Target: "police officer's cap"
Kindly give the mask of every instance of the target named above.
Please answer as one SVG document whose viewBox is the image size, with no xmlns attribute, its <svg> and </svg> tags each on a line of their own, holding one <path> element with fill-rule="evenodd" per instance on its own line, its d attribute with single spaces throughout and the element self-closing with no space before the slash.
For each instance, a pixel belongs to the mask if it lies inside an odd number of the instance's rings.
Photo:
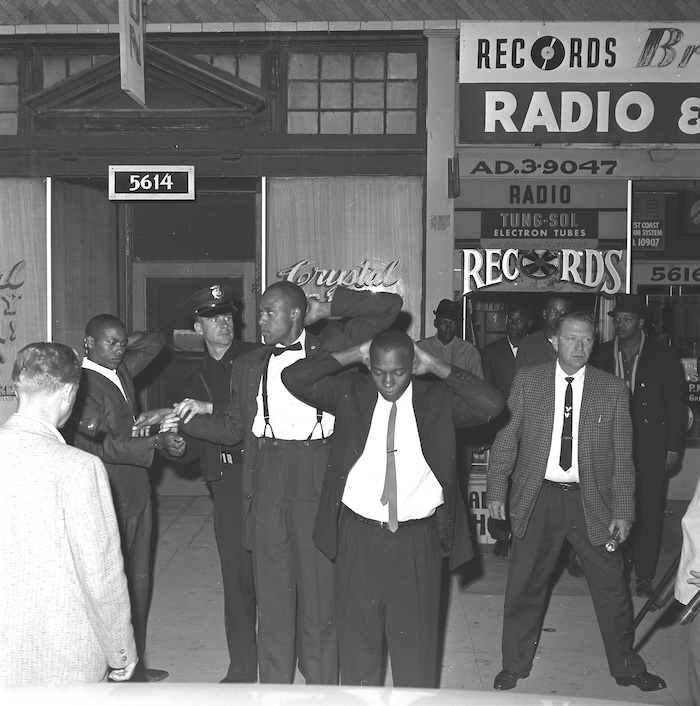
<svg viewBox="0 0 700 706">
<path fill-rule="evenodd" d="M 197 291 L 191 295 L 188 302 L 192 309 L 194 316 L 205 317 L 211 317 L 227 313 L 234 314 L 237 310 L 233 303 L 231 287 L 224 285 L 214 284 Z"/>
</svg>

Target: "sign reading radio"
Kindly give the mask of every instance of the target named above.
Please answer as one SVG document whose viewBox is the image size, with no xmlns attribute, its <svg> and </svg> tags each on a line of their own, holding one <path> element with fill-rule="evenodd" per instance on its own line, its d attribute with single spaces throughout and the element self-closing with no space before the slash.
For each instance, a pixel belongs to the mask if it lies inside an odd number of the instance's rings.
<svg viewBox="0 0 700 706">
<path fill-rule="evenodd" d="M 461 26 L 460 73 L 460 141 L 466 142 L 694 142 L 700 131 L 700 92 L 696 78 L 700 61 L 700 23 L 484 23 L 464 22 Z"/>
<path fill-rule="evenodd" d="M 561 282 L 601 291 L 606 294 L 616 294 L 622 287 L 623 272 L 621 272 L 622 259 L 624 254 L 622 250 L 610 250 L 603 252 L 591 249 L 581 251 L 566 249 L 554 251 L 545 250 L 491 249 L 463 249 L 462 253 L 463 261 L 463 293 L 466 294 L 487 287 L 507 282 L 514 282 L 523 276 L 536 280 L 543 280 L 551 278 L 557 282 Z"/>
</svg>

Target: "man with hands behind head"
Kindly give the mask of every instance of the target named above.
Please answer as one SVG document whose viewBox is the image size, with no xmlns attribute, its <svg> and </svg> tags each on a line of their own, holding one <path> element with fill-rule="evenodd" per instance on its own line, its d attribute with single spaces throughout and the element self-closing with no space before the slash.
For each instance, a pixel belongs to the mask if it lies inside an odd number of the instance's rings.
<svg viewBox="0 0 700 706">
<path fill-rule="evenodd" d="M 458 484 L 455 461 L 455 427 L 485 423 L 502 411 L 503 401 L 498 392 L 475 375 L 451 365 L 416 346 L 405 333 L 389 329 L 360 345 L 295 362 L 281 373 L 285 386 L 305 403 L 336 415 L 335 431 L 313 534 L 315 545 L 336 564 L 336 607 L 342 684 L 380 686 L 383 638 L 386 632 L 394 686 L 435 688 L 437 684 L 437 637 L 442 555 L 447 555 L 452 570 L 473 557 L 465 508 Z M 359 362 L 369 366 L 370 376 L 352 371 L 338 372 Z M 412 376 L 433 373 L 441 382 L 424 382 Z"/>
<path fill-rule="evenodd" d="M 243 540 L 252 553 L 258 608 L 258 663 L 261 683 L 289 683 L 293 682 L 295 649 L 298 645 L 306 683 L 337 683 L 337 641 L 334 610 L 334 564 L 314 546 L 311 537 L 334 424 L 332 415 L 299 401 L 282 385 L 281 372 L 297 360 L 315 357 L 323 351 L 336 351 L 365 340 L 391 325 L 403 306 L 399 295 L 337 288 L 331 302 L 308 299 L 298 285 L 285 280 L 270 284 L 259 302 L 259 325 L 265 346 L 235 360 L 232 373 L 232 402 L 223 414 L 205 407 L 199 401 L 185 400 L 174 409 L 183 420 L 183 432 L 215 443 L 234 444 L 243 439 Z M 303 328 L 328 317 L 346 319 L 328 321 L 318 336 Z"/>
<path fill-rule="evenodd" d="M 161 351 L 165 341 L 160 334 L 139 332 L 128 334 L 123 323 L 115 316 L 103 314 L 94 317 L 88 322 L 84 341 L 86 356 L 83 360 L 81 382 L 74 410 L 74 445 L 99 457 L 107 469 L 122 541 L 122 549 L 132 606 L 132 621 L 140 661 L 133 677 L 133 681 L 159 681 L 168 677 L 166 670 L 146 669 L 143 663 L 151 574 L 151 553 L 153 522 L 150 484 L 147 471 L 153 461 L 156 449 L 174 456 L 183 455 L 185 448 L 184 441 L 174 433 L 161 432 L 154 436 L 141 436 L 135 428 L 138 404 L 133 378 L 150 364 Z"/>
</svg>

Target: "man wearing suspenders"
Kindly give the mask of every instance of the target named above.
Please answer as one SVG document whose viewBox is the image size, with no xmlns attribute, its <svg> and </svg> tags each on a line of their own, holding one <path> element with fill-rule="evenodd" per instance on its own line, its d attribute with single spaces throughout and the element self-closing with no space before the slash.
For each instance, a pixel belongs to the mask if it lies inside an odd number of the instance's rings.
<svg viewBox="0 0 700 706">
<path fill-rule="evenodd" d="M 266 346 L 235 360 L 232 373 L 232 404 L 224 411 L 211 413 L 202 403 L 187 398 L 174 410 L 183 420 L 181 427 L 188 435 L 230 445 L 243 439 L 243 534 L 245 546 L 252 550 L 258 608 L 258 658 L 261 683 L 292 683 L 296 650 L 308 684 L 332 684 L 338 681 L 337 636 L 334 611 L 334 564 L 313 545 L 312 534 L 335 418 L 298 401 L 282 384 L 281 371 L 299 359 L 316 356 L 323 351 L 336 351 L 364 342 L 391 325 L 402 307 L 402 298 L 393 294 L 337 288 L 331 303 L 307 299 L 302 289 L 289 281 L 273 283 L 263 294 L 259 308 L 259 326 Z M 328 321 L 318 337 L 303 328 L 328 317 L 348 319 Z"/>
</svg>

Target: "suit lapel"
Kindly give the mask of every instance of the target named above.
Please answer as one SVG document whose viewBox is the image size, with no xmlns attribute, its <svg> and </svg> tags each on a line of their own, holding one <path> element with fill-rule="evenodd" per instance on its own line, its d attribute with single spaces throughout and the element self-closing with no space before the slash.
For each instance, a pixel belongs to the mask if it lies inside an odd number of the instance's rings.
<svg viewBox="0 0 700 706">
<path fill-rule="evenodd" d="M 544 416 L 543 429 L 551 429 L 553 434 L 557 431 L 553 429 L 555 406 L 555 379 L 556 363 L 549 365 L 546 369 L 542 387 L 544 412 Z"/>
<path fill-rule="evenodd" d="M 131 414 L 135 417 L 137 412 L 135 390 L 133 382 L 129 376 L 124 374 L 121 370 L 121 366 L 117 370 L 117 375 L 120 380 L 126 396 L 125 402 L 130 409 Z M 121 390 L 120 395 L 121 397 Z"/>
<path fill-rule="evenodd" d="M 585 419 L 587 414 L 596 398 L 597 381 L 595 371 L 590 364 L 586 366 L 584 381 L 579 418 L 579 439 L 580 437 L 580 422 Z"/>
<path fill-rule="evenodd" d="M 413 379 L 412 400 L 419 436 L 424 425 L 424 421 L 427 409 L 427 399 L 426 388 L 421 382 Z"/>
</svg>

